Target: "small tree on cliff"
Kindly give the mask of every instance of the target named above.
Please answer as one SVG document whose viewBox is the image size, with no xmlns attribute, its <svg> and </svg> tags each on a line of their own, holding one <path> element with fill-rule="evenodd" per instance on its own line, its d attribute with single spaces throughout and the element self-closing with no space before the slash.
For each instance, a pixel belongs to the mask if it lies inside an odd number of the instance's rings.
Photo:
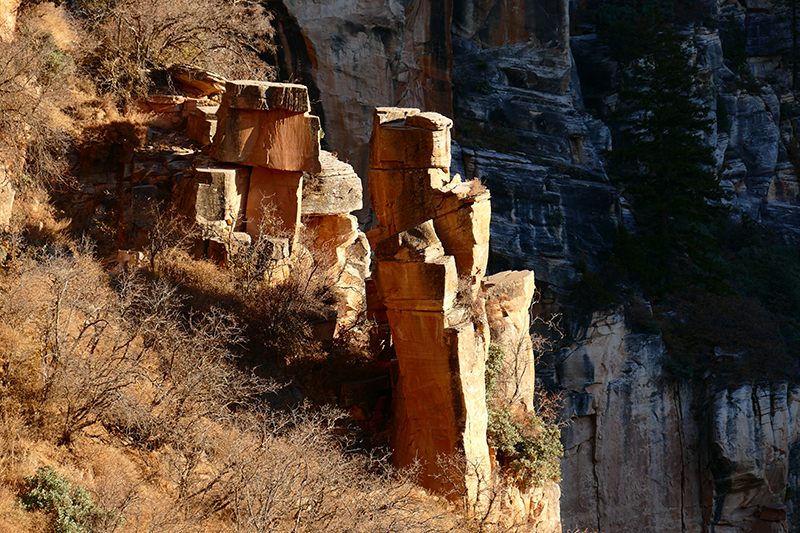
<svg viewBox="0 0 800 533">
<path fill-rule="evenodd" d="M 666 24 L 663 12 L 648 11 L 648 32 L 639 32 L 636 45 L 638 53 L 623 63 L 623 85 L 616 117 L 617 135 L 615 149 L 609 153 L 610 175 L 631 205 L 640 231 L 636 248 L 643 249 L 652 257 L 649 281 L 661 285 L 673 278 L 676 273 L 686 273 L 687 269 L 708 272 L 715 248 L 714 229 L 724 216 L 724 210 L 720 203 L 722 193 L 713 170 L 712 148 L 704 142 L 703 135 L 709 133 L 712 125 L 707 110 L 700 102 L 696 82 L 698 69 L 692 62 L 689 46 Z M 628 55 L 633 50 L 629 47 L 624 50 Z"/>
</svg>

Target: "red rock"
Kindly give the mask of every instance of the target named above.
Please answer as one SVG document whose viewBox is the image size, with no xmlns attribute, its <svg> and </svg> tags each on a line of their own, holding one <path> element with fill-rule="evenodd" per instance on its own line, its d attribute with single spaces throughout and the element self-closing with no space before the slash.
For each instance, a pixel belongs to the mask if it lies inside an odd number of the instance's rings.
<svg viewBox="0 0 800 533">
<path fill-rule="evenodd" d="M 274 213 L 277 218 L 275 222 L 282 235 L 275 235 L 288 237 L 293 243 L 296 239 L 300 221 L 300 207 L 303 177 L 302 172 L 283 171 L 259 167 L 254 167 L 251 174 L 246 206 L 246 232 L 254 239 L 258 239 L 260 227 L 263 217 L 264 208 L 270 205 L 275 207 Z"/>
<path fill-rule="evenodd" d="M 217 132 L 214 138 L 211 155 L 220 161 L 257 166 L 278 170 L 291 171 L 321 172 L 319 157 L 319 137 L 320 125 L 318 117 L 293 113 L 284 110 L 266 111 L 228 108 L 223 105 L 218 112 Z"/>
</svg>

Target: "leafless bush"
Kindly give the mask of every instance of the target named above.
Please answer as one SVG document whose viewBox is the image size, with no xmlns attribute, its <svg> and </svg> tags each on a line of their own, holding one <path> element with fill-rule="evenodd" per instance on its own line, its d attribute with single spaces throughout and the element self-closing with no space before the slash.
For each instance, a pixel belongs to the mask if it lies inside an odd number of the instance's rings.
<svg viewBox="0 0 800 533">
<path fill-rule="evenodd" d="M 62 442 L 69 442 L 77 431 L 100 421 L 121 429 L 147 444 L 164 440 L 164 431 L 186 431 L 201 418 L 220 418 L 237 402 L 244 402 L 263 391 L 261 383 L 235 369 L 228 347 L 239 341 L 239 330 L 228 315 L 211 312 L 199 317 L 184 318 L 180 313 L 180 301 L 175 288 L 162 281 L 148 282 L 134 275 L 120 279 L 114 292 L 109 288 L 107 277 L 83 250 L 54 254 L 20 274 L 6 293 L 2 303 L 7 331 L 19 331 L 3 361 L 3 377 L 10 386 L 29 389 L 31 419 Z"/>
<path fill-rule="evenodd" d="M 347 453 L 345 444 L 335 433 L 340 414 L 334 411 L 314 411 L 305 406 L 283 414 L 265 412 L 240 419 L 238 439 L 219 441 L 212 452 L 220 459 L 215 468 L 193 478 L 187 492 L 187 512 L 228 512 L 241 531 L 392 532 L 427 532 L 452 530 L 456 521 L 436 507 L 425 503 L 422 493 L 406 478 L 391 470 L 382 459 L 360 454 Z"/>
<path fill-rule="evenodd" d="M 0 131 L 0 162 L 10 173 L 17 187 L 39 184 L 51 184 L 64 180 L 66 168 L 64 156 L 68 147 L 68 138 L 64 122 L 58 120 L 58 110 L 69 98 L 65 80 L 70 74 L 74 64 L 70 55 L 58 47 L 49 33 L 29 25 L 24 14 L 20 19 L 20 27 L 14 41 L 0 43 Z"/>
<path fill-rule="evenodd" d="M 115 94 L 146 93 L 149 87 L 148 71 L 152 69 L 165 69 L 174 64 L 187 64 L 216 71 L 226 76 L 268 79 L 271 74 L 270 68 L 258 59 L 257 54 L 271 49 L 273 29 L 270 24 L 272 16 L 258 3 L 232 0 L 85 0 L 81 4 L 98 44 L 86 57 L 83 65 L 98 75 L 102 90 Z"/>
<path fill-rule="evenodd" d="M 333 251 L 318 244 L 313 232 L 301 231 L 295 243 L 294 232 L 284 227 L 274 205 L 266 204 L 262 207 L 262 214 L 257 235 L 252 244 L 230 257 L 229 262 L 244 309 L 242 314 L 251 326 L 250 335 L 276 357 L 288 363 L 321 357 L 321 346 L 314 326 L 328 324 L 336 320 L 339 297 L 336 287 L 341 271 L 331 266 Z M 290 258 L 284 253 L 289 243 L 293 243 Z"/>
<path fill-rule="evenodd" d="M 145 217 L 148 221 L 147 228 L 147 241 L 146 250 L 151 272 L 156 274 L 163 266 L 167 255 L 186 250 L 202 236 L 200 228 L 186 217 L 181 215 L 173 209 L 164 207 L 162 203 L 154 201 L 147 206 Z"/>
</svg>

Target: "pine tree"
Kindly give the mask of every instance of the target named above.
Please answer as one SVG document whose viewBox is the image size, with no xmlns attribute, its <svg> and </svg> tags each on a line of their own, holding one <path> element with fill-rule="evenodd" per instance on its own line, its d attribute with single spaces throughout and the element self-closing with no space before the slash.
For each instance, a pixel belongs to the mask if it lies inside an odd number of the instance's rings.
<svg viewBox="0 0 800 533">
<path fill-rule="evenodd" d="M 623 64 L 624 80 L 617 111 L 615 149 L 608 154 L 610 162 L 609 174 L 631 204 L 640 232 L 642 245 L 651 256 L 660 282 L 685 273 L 678 270 L 708 271 L 716 246 L 713 236 L 716 225 L 723 220 L 725 212 L 720 203 L 723 196 L 714 172 L 712 150 L 704 141 L 704 134 L 709 134 L 712 124 L 707 111 L 699 99 L 697 84 L 697 67 L 693 64 L 689 48 L 656 11 L 650 10 L 648 32 L 639 32 L 636 55 Z"/>
</svg>

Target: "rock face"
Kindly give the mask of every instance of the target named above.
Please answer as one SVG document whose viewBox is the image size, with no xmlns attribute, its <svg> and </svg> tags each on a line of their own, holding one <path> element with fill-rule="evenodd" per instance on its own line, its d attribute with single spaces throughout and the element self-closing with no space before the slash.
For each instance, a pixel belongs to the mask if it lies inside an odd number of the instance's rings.
<svg viewBox="0 0 800 533">
<path fill-rule="evenodd" d="M 713 531 L 720 532 L 787 531 L 787 524 L 794 524 L 798 476 L 790 474 L 799 468 L 800 430 L 800 391 L 780 383 L 749 384 L 719 389 L 706 380 L 680 385 L 667 381 L 663 370 L 666 354 L 659 335 L 630 334 L 621 315 L 597 315 L 581 340 L 563 350 L 557 359 L 557 381 L 569 393 L 567 405 L 574 421 L 564 430 L 565 456 L 562 462 L 563 482 L 562 509 L 565 528 L 594 528 L 600 531 Z"/>
<path fill-rule="evenodd" d="M 462 194 L 451 191 L 464 184 L 449 181 L 449 132 L 451 121 L 433 113 L 422 114 L 416 109 L 377 108 L 371 145 L 370 191 L 380 225 L 368 234 L 375 253 L 374 280 L 387 315 L 399 364 L 393 442 L 393 461 L 400 466 L 422 461 L 420 481 L 424 486 L 446 493 L 454 488 L 468 491 L 471 500 L 477 500 L 479 480 L 489 478 L 490 463 L 486 435 L 487 420 L 484 379 L 488 332 L 477 330 L 466 309 L 458 303 L 459 275 L 468 277 L 467 291 L 472 293 L 483 277 L 488 246 L 489 196 L 484 190 L 469 194 L 469 186 Z M 466 210 L 463 227 L 436 223 L 451 216 L 459 210 Z M 471 216 L 474 204 L 486 204 L 484 216 Z M 446 467 L 441 464 L 441 457 L 450 457 L 454 464 Z M 474 243 L 475 234 L 487 237 L 480 243 Z M 465 250 L 477 251 L 467 259 Z M 454 470 L 443 478 L 442 470 Z M 447 206 L 439 212 L 435 206 Z"/>
<path fill-rule="evenodd" d="M 217 124 L 217 112 L 220 106 L 198 106 L 187 116 L 187 129 L 186 133 L 188 137 L 204 146 L 211 145 L 216 132 Z"/>
<path fill-rule="evenodd" d="M 559 384 L 570 393 L 567 405 L 573 420 L 562 432 L 565 445 L 565 455 L 562 461 L 562 515 L 565 528 L 589 528 L 601 531 L 703 531 L 697 427 L 689 410 L 691 393 L 669 384 L 663 374 L 664 348 L 658 336 L 632 335 L 627 332 L 622 315 L 597 316 L 581 341 L 564 350 L 557 359 L 557 377 Z"/>
<path fill-rule="evenodd" d="M 583 107 L 570 54 L 568 4 L 565 0 L 500 2 L 495 0 L 390 2 L 385 4 L 343 2 L 325 3 L 273 0 L 269 7 L 278 13 L 278 38 L 287 44 L 279 60 L 283 75 L 299 77 L 319 90 L 317 113 L 324 117 L 325 143 L 351 161 L 357 173 L 365 179 L 368 154 L 366 133 L 371 125 L 370 109 L 384 104 L 428 109 L 457 119 L 463 140 L 476 152 L 468 150 L 464 177 L 486 179 L 501 205 L 494 213 L 492 265 L 493 270 L 533 268 L 541 279 L 566 288 L 575 278 L 571 265 L 581 251 L 592 262 L 595 251 L 609 248 L 617 221 L 615 199 L 602 170 L 597 152 L 609 147 L 609 132 L 600 122 L 581 112 Z M 479 149 L 484 137 L 497 138 L 494 127 L 512 133 L 500 150 L 517 152 L 513 171 L 503 154 Z M 491 128 L 483 134 L 469 134 L 468 128 Z M 534 245 L 547 247 L 546 253 L 534 253 Z M 589 228 L 590 238 L 579 237 Z M 431 163 L 442 169 L 450 164 Z M 363 211 L 360 220 L 369 219 Z"/>
<path fill-rule="evenodd" d="M 530 335 L 530 321 L 529 308 L 535 292 L 535 281 L 533 271 L 510 271 L 488 276 L 484 281 L 484 288 L 486 292 L 486 313 L 491 332 L 491 341 L 504 347 L 506 357 L 495 386 L 495 390 L 504 395 L 512 405 L 519 404 L 525 411 L 532 412 L 534 408 L 535 368 L 534 353 Z"/>
</svg>

